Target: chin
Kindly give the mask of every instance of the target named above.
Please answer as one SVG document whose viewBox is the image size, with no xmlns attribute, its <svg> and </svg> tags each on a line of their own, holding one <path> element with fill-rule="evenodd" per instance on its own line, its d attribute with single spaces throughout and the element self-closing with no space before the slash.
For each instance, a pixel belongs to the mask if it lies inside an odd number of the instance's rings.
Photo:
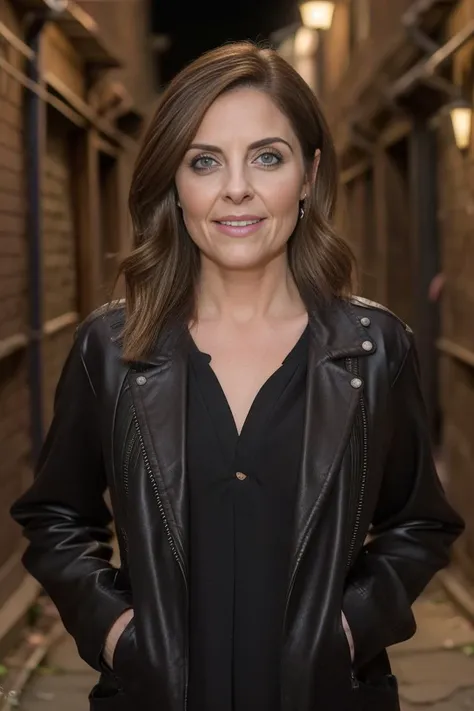
<svg viewBox="0 0 474 711">
<path fill-rule="evenodd" d="M 263 253 L 248 244 L 247 248 L 228 251 L 219 253 L 214 255 L 213 261 L 223 269 L 240 271 L 245 270 L 250 270 L 261 267 L 270 262 L 275 255 L 267 253 Z"/>
</svg>

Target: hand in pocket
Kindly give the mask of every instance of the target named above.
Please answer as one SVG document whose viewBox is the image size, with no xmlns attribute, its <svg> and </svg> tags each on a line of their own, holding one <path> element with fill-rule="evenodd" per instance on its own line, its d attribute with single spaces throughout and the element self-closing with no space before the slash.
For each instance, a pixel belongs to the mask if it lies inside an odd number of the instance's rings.
<svg viewBox="0 0 474 711">
<path fill-rule="evenodd" d="M 354 655 L 355 653 L 353 636 L 348 622 L 343 612 L 341 611 L 342 620 L 342 624 L 346 637 L 350 651 L 351 661 L 354 662 Z"/>
<path fill-rule="evenodd" d="M 113 660 L 116 647 L 125 629 L 133 617 L 134 616 L 133 609 L 128 609 L 116 620 L 108 634 L 105 645 L 103 655 L 106 664 L 111 668 L 113 668 Z"/>
</svg>

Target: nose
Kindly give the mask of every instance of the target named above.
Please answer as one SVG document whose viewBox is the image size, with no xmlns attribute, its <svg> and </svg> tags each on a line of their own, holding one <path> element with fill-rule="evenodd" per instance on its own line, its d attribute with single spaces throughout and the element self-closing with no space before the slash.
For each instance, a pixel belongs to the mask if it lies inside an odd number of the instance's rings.
<svg viewBox="0 0 474 711">
<path fill-rule="evenodd" d="M 227 178 L 224 187 L 224 199 L 239 204 L 253 197 L 254 192 L 250 183 L 247 172 L 244 166 L 240 165 L 233 165 L 227 172 Z"/>
</svg>

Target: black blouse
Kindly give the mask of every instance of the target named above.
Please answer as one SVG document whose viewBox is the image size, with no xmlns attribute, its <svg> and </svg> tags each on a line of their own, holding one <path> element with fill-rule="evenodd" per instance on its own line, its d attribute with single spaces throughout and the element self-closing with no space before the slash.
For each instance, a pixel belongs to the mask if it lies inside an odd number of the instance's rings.
<svg viewBox="0 0 474 711">
<path fill-rule="evenodd" d="M 190 672 L 188 698 L 188 711 L 279 711 L 279 664 L 282 628 L 288 579 L 289 547 L 291 542 L 296 480 L 300 464 L 304 418 L 308 336 L 308 327 L 280 367 L 258 392 L 239 436 L 231 411 L 219 382 L 210 365 L 210 356 L 200 352 L 192 340 L 188 369 L 187 469 L 190 491 Z"/>
</svg>

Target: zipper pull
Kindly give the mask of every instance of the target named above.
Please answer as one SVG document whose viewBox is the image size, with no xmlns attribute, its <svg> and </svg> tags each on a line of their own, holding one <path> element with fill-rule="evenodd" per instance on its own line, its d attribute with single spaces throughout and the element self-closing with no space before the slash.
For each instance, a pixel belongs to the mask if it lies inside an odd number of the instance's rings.
<svg viewBox="0 0 474 711">
<path fill-rule="evenodd" d="M 351 668 L 351 684 L 353 689 L 357 689 L 359 688 L 359 684 L 358 680 L 355 675 L 354 671 Z"/>
</svg>

